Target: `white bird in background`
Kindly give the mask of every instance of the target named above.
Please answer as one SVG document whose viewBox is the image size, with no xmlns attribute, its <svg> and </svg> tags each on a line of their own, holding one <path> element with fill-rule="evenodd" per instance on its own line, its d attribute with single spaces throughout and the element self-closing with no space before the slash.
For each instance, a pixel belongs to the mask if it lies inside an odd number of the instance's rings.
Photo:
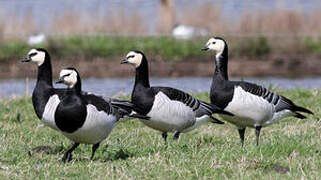
<svg viewBox="0 0 321 180">
<path fill-rule="evenodd" d="M 42 33 L 38 34 L 32 35 L 28 38 L 28 44 L 31 45 L 39 44 L 45 41 L 46 39 L 46 35 Z"/>
<path fill-rule="evenodd" d="M 189 39 L 193 37 L 194 36 L 205 36 L 209 34 L 209 31 L 207 29 L 203 28 L 199 28 L 190 26 L 182 25 L 177 25 L 173 28 L 172 33 L 172 34 L 175 38 L 182 39 Z"/>
</svg>

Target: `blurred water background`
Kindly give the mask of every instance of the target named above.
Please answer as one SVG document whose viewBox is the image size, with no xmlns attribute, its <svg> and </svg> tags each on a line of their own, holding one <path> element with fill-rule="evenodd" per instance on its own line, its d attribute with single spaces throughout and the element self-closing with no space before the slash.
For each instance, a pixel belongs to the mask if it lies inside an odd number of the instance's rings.
<svg viewBox="0 0 321 180">
<path fill-rule="evenodd" d="M 90 78 L 88 79 L 84 79 L 82 84 L 84 91 L 95 92 L 93 93 L 103 95 L 110 96 L 115 96 L 130 95 L 131 93 L 134 82 L 134 78 L 106 78 L 100 79 Z M 321 77 L 294 79 L 278 78 L 272 77 L 274 78 L 248 78 L 244 79 L 238 78 L 232 78 L 232 80 L 244 80 L 262 85 L 267 88 L 288 89 L 292 89 L 296 88 L 301 89 L 321 89 Z M 201 77 L 184 77 L 180 78 L 151 78 L 150 81 L 152 86 L 168 86 L 176 88 L 192 93 L 204 92 L 208 92 L 211 84 L 211 78 Z M 6 98 L 13 98 L 18 96 L 27 95 L 31 94 L 36 82 L 34 79 L 30 80 L 20 80 L 12 79 L 10 80 L 0 80 L 0 93 L 1 97 Z M 55 87 L 64 88 L 64 86 L 59 84 Z"/>
</svg>

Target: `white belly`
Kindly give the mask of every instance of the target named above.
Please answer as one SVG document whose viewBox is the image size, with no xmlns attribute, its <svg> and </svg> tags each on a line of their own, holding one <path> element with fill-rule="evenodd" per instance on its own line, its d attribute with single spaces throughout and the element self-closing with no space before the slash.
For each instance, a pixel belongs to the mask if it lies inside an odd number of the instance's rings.
<svg viewBox="0 0 321 180">
<path fill-rule="evenodd" d="M 263 98 L 252 94 L 245 91 L 240 87 L 236 87 L 234 91 L 234 95 L 232 100 L 224 110 L 232 113 L 235 116 L 231 116 L 221 115 L 223 118 L 239 127 L 249 127 L 262 126 L 266 125 L 266 122 L 271 121 L 273 118 L 275 111 L 274 105 L 271 104 Z"/>
<path fill-rule="evenodd" d="M 80 143 L 95 144 L 102 141 L 103 140 L 108 136 L 114 127 L 117 123 L 117 121 L 116 117 L 112 115 L 108 115 L 103 111 L 98 111 L 95 106 L 94 106 L 90 104 L 88 105 L 87 106 L 87 115 L 86 120 L 82 127 L 80 128 L 76 131 L 72 133 L 68 133 L 64 132 L 63 133 L 66 137 L 72 140 L 72 141 Z"/>
<path fill-rule="evenodd" d="M 58 95 L 54 95 L 50 97 L 45 107 L 41 120 L 44 124 L 56 130 L 59 130 L 55 123 L 55 113 L 58 106 L 60 102 Z"/>
<path fill-rule="evenodd" d="M 194 111 L 183 103 L 182 102 L 170 100 L 164 93 L 160 92 L 155 96 L 155 100 L 153 106 L 151 110 L 147 115 L 151 119 L 149 120 L 141 120 L 144 124 L 154 129 L 164 132 L 173 132 L 178 131 L 180 132 L 189 127 L 193 126 L 196 120 Z"/>
<path fill-rule="evenodd" d="M 186 133 L 195 129 L 202 124 L 206 122 L 210 121 L 211 118 L 207 115 L 206 115 L 196 118 L 196 122 L 191 126 L 190 127 L 183 130 L 183 131 L 181 132 Z"/>
<path fill-rule="evenodd" d="M 267 120 L 263 126 L 267 126 L 278 122 L 280 120 L 286 117 L 292 116 L 295 114 L 291 111 L 286 109 L 287 110 L 284 110 L 274 113 L 274 115 L 272 119 L 268 121 Z"/>
</svg>

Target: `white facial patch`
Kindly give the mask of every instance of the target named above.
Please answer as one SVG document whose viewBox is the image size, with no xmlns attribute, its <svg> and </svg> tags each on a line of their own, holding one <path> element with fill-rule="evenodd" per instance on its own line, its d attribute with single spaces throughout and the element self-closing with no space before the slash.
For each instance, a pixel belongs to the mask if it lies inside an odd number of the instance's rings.
<svg viewBox="0 0 321 180">
<path fill-rule="evenodd" d="M 64 77 L 63 78 L 64 82 L 63 83 L 67 85 L 70 89 L 71 88 L 77 83 L 77 72 L 73 70 L 68 69 L 64 69 L 62 70 L 61 70 L 60 74 L 60 78 Z"/>
<path fill-rule="evenodd" d="M 139 67 L 142 61 L 143 56 L 142 55 L 142 54 L 134 52 L 135 51 L 132 51 L 128 53 L 126 57 L 128 62 L 129 63 L 135 66 L 135 68 Z"/>
<path fill-rule="evenodd" d="M 28 56 L 30 57 L 31 61 L 32 62 L 33 62 L 37 63 L 38 66 L 41 66 L 45 60 L 45 52 L 36 50 L 37 49 L 33 49 L 29 51 Z"/>
<path fill-rule="evenodd" d="M 206 47 L 210 49 L 208 50 L 212 50 L 216 52 L 216 56 L 218 59 L 219 55 L 220 57 L 223 51 L 225 46 L 225 42 L 223 40 L 219 39 L 211 38 L 211 40 L 210 38 L 206 44 Z"/>
</svg>

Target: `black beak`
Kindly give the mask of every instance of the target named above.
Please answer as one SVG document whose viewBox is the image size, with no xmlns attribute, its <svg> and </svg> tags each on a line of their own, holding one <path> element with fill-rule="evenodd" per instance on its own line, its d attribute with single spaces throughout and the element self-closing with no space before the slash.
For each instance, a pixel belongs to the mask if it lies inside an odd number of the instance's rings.
<svg viewBox="0 0 321 180">
<path fill-rule="evenodd" d="M 31 61 L 31 58 L 27 57 L 22 59 L 21 58 L 21 62 L 27 62 Z"/>
<path fill-rule="evenodd" d="M 126 58 L 122 60 L 120 64 L 124 64 L 128 63 L 128 59 Z"/>
<path fill-rule="evenodd" d="M 209 48 L 205 46 L 205 48 L 204 46 L 201 50 L 203 51 L 207 51 Z"/>
<path fill-rule="evenodd" d="M 59 77 L 55 82 L 55 84 L 64 83 L 64 77 Z"/>
</svg>

